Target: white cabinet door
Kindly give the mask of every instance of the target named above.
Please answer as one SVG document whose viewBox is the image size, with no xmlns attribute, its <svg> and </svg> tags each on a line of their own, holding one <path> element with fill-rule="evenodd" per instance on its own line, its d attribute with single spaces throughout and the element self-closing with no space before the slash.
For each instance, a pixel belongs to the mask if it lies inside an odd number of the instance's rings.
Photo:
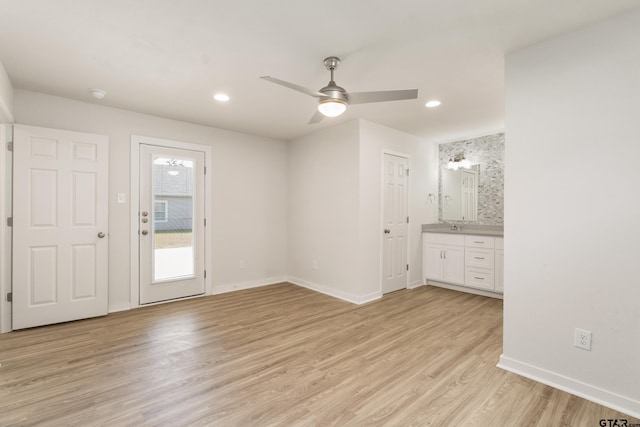
<svg viewBox="0 0 640 427">
<path fill-rule="evenodd" d="M 423 246 L 423 274 L 426 279 L 439 280 L 443 280 L 443 247 L 444 246 L 426 243 Z"/>
<path fill-rule="evenodd" d="M 442 280 L 446 282 L 457 284 L 464 284 L 465 281 L 464 276 L 464 264 L 465 256 L 464 247 L 450 246 L 443 246 L 443 269 Z"/>
<path fill-rule="evenodd" d="M 108 314 L 108 283 L 107 279 L 108 257 L 108 140 L 106 136 L 27 126 L 16 125 L 14 129 L 13 256 L 13 329 L 18 329 Z"/>
</svg>

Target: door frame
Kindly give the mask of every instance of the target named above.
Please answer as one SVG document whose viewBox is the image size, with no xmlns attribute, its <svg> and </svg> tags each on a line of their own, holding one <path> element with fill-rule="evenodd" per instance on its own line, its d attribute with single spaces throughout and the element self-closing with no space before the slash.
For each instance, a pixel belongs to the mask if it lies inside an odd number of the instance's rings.
<svg viewBox="0 0 640 427">
<path fill-rule="evenodd" d="M 381 155 L 380 166 L 380 212 L 379 227 L 378 231 L 379 235 L 380 261 L 379 272 L 379 291 L 381 296 L 384 296 L 383 284 L 384 282 L 384 235 L 382 231 L 384 228 L 385 188 L 384 176 L 385 174 L 385 155 L 387 154 L 407 159 L 408 169 L 411 170 L 411 156 L 406 153 L 385 149 L 383 149 Z M 406 244 L 407 262 L 410 266 L 410 244 L 411 240 L 410 225 L 410 221 L 407 225 L 407 235 Z M 407 176 L 407 213 L 411 221 L 410 205 L 411 174 Z M 406 273 L 405 289 L 409 289 L 410 279 L 410 270 Z"/>
<path fill-rule="evenodd" d="M 162 147 L 204 152 L 205 156 L 205 187 L 204 191 L 205 197 L 204 204 L 205 218 L 209 220 L 204 230 L 205 234 L 205 269 L 208 273 L 204 279 L 205 283 L 205 293 L 201 295 L 183 298 L 184 299 L 196 298 L 212 294 L 212 277 L 213 271 L 212 252 L 212 230 L 213 226 L 212 215 L 212 176 L 213 172 L 212 161 L 212 147 L 207 145 L 151 137 L 131 134 L 131 161 L 130 214 L 130 308 L 136 308 L 141 307 L 139 295 L 140 284 L 138 227 L 139 223 L 138 214 L 139 208 L 140 186 L 139 180 L 140 170 L 140 144 L 153 145 Z M 144 304 L 146 306 L 170 302 L 175 300 Z"/>
<path fill-rule="evenodd" d="M 6 218 L 12 217 L 12 195 L 13 169 L 13 153 L 8 150 L 7 144 L 13 141 L 13 124 L 9 123 L 0 123 L 0 166 L 4 169 L 0 174 L 0 219 L 2 222 L 0 225 L 0 333 L 4 333 L 12 331 L 12 304 L 5 296 L 12 291 L 12 229 L 7 225 Z"/>
</svg>

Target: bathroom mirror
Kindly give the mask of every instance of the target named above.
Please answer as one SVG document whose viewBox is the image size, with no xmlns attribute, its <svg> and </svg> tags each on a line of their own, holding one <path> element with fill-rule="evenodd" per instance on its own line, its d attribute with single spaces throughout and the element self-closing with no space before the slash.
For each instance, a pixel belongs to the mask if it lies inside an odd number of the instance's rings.
<svg viewBox="0 0 640 427">
<path fill-rule="evenodd" d="M 475 164 L 468 169 L 461 169 L 453 170 L 445 167 L 441 169 L 440 179 L 441 179 L 440 203 L 441 209 L 441 216 L 440 220 L 445 221 L 449 220 L 470 221 L 477 221 L 478 195 L 479 165 Z"/>
</svg>

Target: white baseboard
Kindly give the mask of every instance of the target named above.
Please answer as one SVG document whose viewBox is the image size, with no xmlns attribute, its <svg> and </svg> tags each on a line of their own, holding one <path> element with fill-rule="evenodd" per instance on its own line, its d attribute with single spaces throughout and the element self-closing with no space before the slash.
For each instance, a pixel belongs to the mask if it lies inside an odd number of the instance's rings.
<svg viewBox="0 0 640 427">
<path fill-rule="evenodd" d="M 108 309 L 108 313 L 112 313 L 129 310 L 133 307 L 128 303 L 119 303 L 121 304 L 109 305 Z"/>
<path fill-rule="evenodd" d="M 640 402 L 629 398 L 559 374 L 501 355 L 497 366 L 502 369 L 580 397 L 623 413 L 627 414 L 636 418 L 640 418 Z"/>
<path fill-rule="evenodd" d="M 421 281 L 416 281 L 411 283 L 410 283 L 407 288 L 408 289 L 414 289 L 418 287 L 426 285 Z"/>
<path fill-rule="evenodd" d="M 361 305 L 381 298 L 382 296 L 381 292 L 377 292 L 366 295 L 359 296 L 344 292 L 322 285 L 305 280 L 297 277 L 289 276 L 287 279 L 288 282 L 332 297 L 338 298 L 351 303 Z"/>
<path fill-rule="evenodd" d="M 452 284 L 439 282 L 428 280 L 426 286 L 434 286 L 452 290 L 454 290 L 484 296 L 491 297 L 499 299 L 503 299 L 503 294 L 495 292 L 463 286 Z"/>
<path fill-rule="evenodd" d="M 240 290 L 266 286 L 279 283 L 286 282 L 288 278 L 285 276 L 274 277 L 261 279 L 250 281 L 236 283 L 232 283 L 219 285 L 213 285 L 213 295 L 225 293 Z"/>
</svg>

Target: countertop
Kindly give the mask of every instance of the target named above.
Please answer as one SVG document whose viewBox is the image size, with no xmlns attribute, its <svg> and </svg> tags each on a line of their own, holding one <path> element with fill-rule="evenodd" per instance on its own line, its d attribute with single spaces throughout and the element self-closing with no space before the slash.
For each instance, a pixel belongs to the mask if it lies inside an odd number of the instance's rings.
<svg viewBox="0 0 640 427">
<path fill-rule="evenodd" d="M 456 225 L 462 229 L 456 230 L 451 230 L 451 224 L 441 223 L 435 224 L 422 224 L 422 232 L 428 232 L 449 234 L 480 235 L 500 237 L 504 236 L 503 226 L 487 225 L 457 224 Z"/>
</svg>

